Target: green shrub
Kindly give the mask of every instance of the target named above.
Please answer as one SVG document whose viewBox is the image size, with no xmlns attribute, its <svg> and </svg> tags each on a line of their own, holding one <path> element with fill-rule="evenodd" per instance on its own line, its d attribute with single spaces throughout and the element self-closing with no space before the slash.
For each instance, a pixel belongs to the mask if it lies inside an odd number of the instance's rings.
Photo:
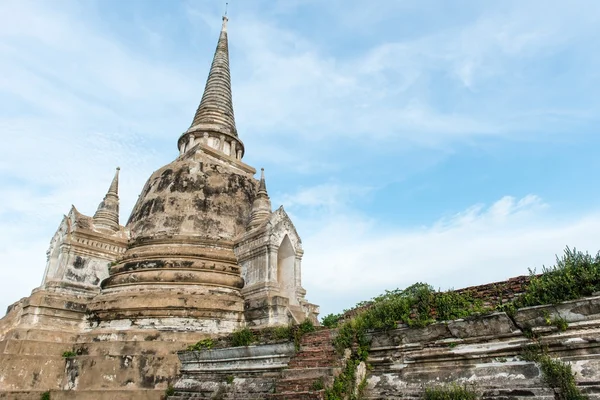
<svg viewBox="0 0 600 400">
<path fill-rule="evenodd" d="M 168 396 L 174 396 L 175 394 L 175 390 L 174 388 L 170 383 L 165 391 L 165 395 Z"/>
<path fill-rule="evenodd" d="M 342 316 L 341 314 L 330 314 L 322 318 L 321 324 L 326 327 L 331 329 L 337 327 L 338 324 Z"/>
<path fill-rule="evenodd" d="M 45 391 L 47 392 L 43 392 L 40 397 L 40 400 L 51 400 L 50 393 L 49 391 Z"/>
<path fill-rule="evenodd" d="M 542 354 L 537 361 L 543 374 L 543 379 L 551 388 L 560 389 L 555 391 L 558 400 L 586 400 L 588 396 L 584 396 L 579 390 L 576 384 L 570 364 L 550 357 L 546 354 Z"/>
<path fill-rule="evenodd" d="M 316 329 L 312 321 L 306 318 L 303 322 L 298 325 L 298 329 L 302 334 L 302 335 L 307 333 L 314 332 Z"/>
<path fill-rule="evenodd" d="M 359 343 L 359 352 L 366 353 L 358 356 L 365 361 L 368 348 L 368 342 L 365 331 L 373 329 L 394 329 L 399 322 L 412 327 L 424 327 L 436 321 L 450 320 L 465 317 L 491 310 L 483 307 L 481 300 L 474 297 L 472 293 L 444 292 L 437 292 L 429 285 L 422 283 L 417 283 L 403 290 L 386 291 L 383 295 L 376 297 L 369 302 L 369 307 L 350 320 L 345 322 L 338 327 L 338 334 L 334 342 L 338 351 L 351 347 L 352 343 Z"/>
<path fill-rule="evenodd" d="M 478 394 L 473 388 L 465 386 L 461 386 L 457 384 L 450 384 L 452 385 L 430 388 L 426 388 L 423 398 L 425 400 L 474 400 L 479 398 Z"/>
<path fill-rule="evenodd" d="M 594 256 L 567 247 L 562 258 L 557 258 L 556 265 L 548 268 L 543 267 L 541 275 L 536 275 L 534 270 L 530 270 L 531 280 L 524 294 L 515 300 L 515 304 L 518 308 L 538 305 L 555 304 L 565 301 L 572 300 L 591 295 L 595 292 L 600 290 L 600 252 Z"/>
<path fill-rule="evenodd" d="M 64 352 L 63 351 L 62 357 L 65 358 L 75 357 L 77 354 L 73 351 L 69 350 Z"/>
<path fill-rule="evenodd" d="M 542 373 L 542 379 L 547 385 L 554 389 L 558 400 L 585 400 L 588 398 L 580 393 L 575 381 L 574 374 L 569 363 L 550 357 L 547 353 L 547 349 L 537 344 L 526 346 L 521 355 L 522 360 L 534 362 L 538 364 Z"/>
<path fill-rule="evenodd" d="M 312 391 L 316 391 L 323 390 L 324 388 L 324 381 L 322 377 L 320 377 L 312 383 L 311 388 Z"/>
<path fill-rule="evenodd" d="M 335 377 L 332 387 L 325 389 L 325 400 L 340 400 L 349 399 L 354 400 L 353 391 L 354 391 L 356 376 L 356 369 L 360 361 L 353 358 L 346 360 L 346 364 L 341 373 Z"/>
<path fill-rule="evenodd" d="M 233 375 L 228 375 L 225 380 L 228 385 L 230 385 L 234 382 L 234 378 L 235 379 Z"/>
<path fill-rule="evenodd" d="M 292 329 L 288 326 L 281 326 L 279 327 L 275 327 L 273 330 L 273 337 L 276 339 L 291 339 L 293 338 Z"/>
<path fill-rule="evenodd" d="M 233 332 L 231 342 L 232 340 L 232 346 L 236 347 L 241 346 L 248 346 L 255 341 L 255 337 L 251 330 L 247 328 L 243 328 L 243 329 Z"/>
<path fill-rule="evenodd" d="M 557 318 L 552 320 L 552 325 L 556 327 L 561 331 L 566 331 L 568 327 L 568 323 L 567 323 L 566 319 L 562 318 Z"/>
<path fill-rule="evenodd" d="M 187 348 L 188 351 L 199 351 L 212 349 L 214 345 L 214 341 L 210 338 L 208 338 L 199 341 L 193 345 L 189 345 Z"/>
</svg>

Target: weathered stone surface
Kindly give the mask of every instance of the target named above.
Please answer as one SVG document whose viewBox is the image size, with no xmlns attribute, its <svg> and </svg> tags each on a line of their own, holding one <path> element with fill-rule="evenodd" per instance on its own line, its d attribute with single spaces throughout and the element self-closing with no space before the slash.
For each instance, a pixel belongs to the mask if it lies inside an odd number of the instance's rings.
<svg viewBox="0 0 600 400">
<path fill-rule="evenodd" d="M 367 376 L 368 386 L 367 399 L 382 399 L 418 398 L 425 387 L 451 382 L 474 384 L 484 399 L 499 399 L 554 398 L 554 393 L 544 382 L 539 368 L 535 363 L 521 360 L 520 355 L 527 346 L 537 344 L 547 348 L 551 356 L 570 362 L 583 391 L 595 399 L 600 391 L 600 345 L 597 338 L 600 333 L 600 319 L 597 314 L 598 298 L 594 297 L 553 305 L 520 309 L 515 317 L 516 326 L 505 313 L 497 313 L 479 318 L 442 323 L 419 329 L 403 328 L 386 332 L 373 332 L 369 361 L 373 368 Z M 572 321 L 565 333 L 547 324 L 546 318 L 559 315 Z M 518 326 L 525 328 L 537 328 L 538 339 L 529 339 Z"/>
<path fill-rule="evenodd" d="M 293 342 L 255 346 L 238 347 L 198 352 L 182 352 L 178 354 L 182 363 L 180 376 L 175 384 L 176 394 L 168 398 L 171 400 L 198 398 L 249 399 L 323 399 L 323 390 L 312 389 L 315 382 L 321 379 L 326 386 L 332 384 L 334 377 L 340 370 L 338 363 L 340 357 L 336 354 L 332 344 L 332 333 L 327 329 L 303 335 L 300 345 L 300 349 L 297 353 Z"/>
<path fill-rule="evenodd" d="M 517 325 L 522 328 L 547 327 L 548 325 L 547 320 L 551 321 L 559 319 L 563 319 L 568 323 L 572 323 L 596 320 L 600 318 L 600 297 L 589 298 L 569 301 L 554 305 L 546 305 L 526 308 L 518 310 L 514 318 Z"/>
</svg>

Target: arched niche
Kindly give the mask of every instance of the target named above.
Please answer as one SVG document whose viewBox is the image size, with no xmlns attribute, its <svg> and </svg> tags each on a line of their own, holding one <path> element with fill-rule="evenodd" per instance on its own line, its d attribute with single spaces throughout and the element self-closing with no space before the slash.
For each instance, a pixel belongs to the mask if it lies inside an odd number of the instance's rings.
<svg viewBox="0 0 600 400">
<path fill-rule="evenodd" d="M 280 290 L 280 295 L 289 299 L 290 304 L 297 304 L 297 301 L 295 293 L 295 268 L 296 252 L 287 234 L 285 235 L 278 249 L 277 258 L 277 279 Z"/>
</svg>

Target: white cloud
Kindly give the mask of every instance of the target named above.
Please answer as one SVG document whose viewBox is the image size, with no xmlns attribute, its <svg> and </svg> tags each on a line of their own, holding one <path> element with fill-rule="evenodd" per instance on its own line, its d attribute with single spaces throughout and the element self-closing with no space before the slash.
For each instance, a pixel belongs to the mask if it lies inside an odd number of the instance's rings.
<svg viewBox="0 0 600 400">
<path fill-rule="evenodd" d="M 402 288 L 418 281 L 429 283 L 442 289 L 457 288 L 492 282 L 527 273 L 528 268 L 541 268 L 542 264 L 551 265 L 566 245 L 596 253 L 598 249 L 597 233 L 600 229 L 600 213 L 594 213 L 566 219 L 553 216 L 549 207 L 536 196 L 532 195 L 519 199 L 507 196 L 488 206 L 477 205 L 450 217 L 443 218 L 432 226 L 411 228 L 389 228 L 384 223 L 357 213 L 321 215 L 319 220 L 301 221 L 305 251 L 303 263 L 303 284 L 307 288 L 309 301 L 324 302 L 323 313 L 337 312 L 389 289 Z"/>
</svg>

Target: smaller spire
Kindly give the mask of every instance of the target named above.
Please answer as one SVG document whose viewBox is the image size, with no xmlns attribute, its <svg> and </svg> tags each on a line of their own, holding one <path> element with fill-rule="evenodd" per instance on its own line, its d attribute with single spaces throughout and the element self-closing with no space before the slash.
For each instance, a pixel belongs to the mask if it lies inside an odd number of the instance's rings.
<svg viewBox="0 0 600 400">
<path fill-rule="evenodd" d="M 264 171 L 264 168 L 261 168 L 261 180 L 260 178 L 258 193 L 256 194 L 263 194 L 267 196 L 268 197 L 266 186 Z"/>
<path fill-rule="evenodd" d="M 106 229 L 115 232 L 120 229 L 119 220 L 119 208 L 118 185 L 119 174 L 120 168 L 117 166 L 115 174 L 108 191 L 93 217 L 95 227 Z"/>
<path fill-rule="evenodd" d="M 116 167 L 116 170 L 115 175 L 113 179 L 109 188 L 108 193 L 115 194 L 113 195 L 118 196 L 118 182 L 120 167 Z"/>
<path fill-rule="evenodd" d="M 264 221 L 268 219 L 271 213 L 271 204 L 270 199 L 267 192 L 265 179 L 264 168 L 261 168 L 261 178 L 259 182 L 258 190 L 252 206 L 250 221 L 247 228 L 249 230 L 261 225 Z"/>
</svg>

